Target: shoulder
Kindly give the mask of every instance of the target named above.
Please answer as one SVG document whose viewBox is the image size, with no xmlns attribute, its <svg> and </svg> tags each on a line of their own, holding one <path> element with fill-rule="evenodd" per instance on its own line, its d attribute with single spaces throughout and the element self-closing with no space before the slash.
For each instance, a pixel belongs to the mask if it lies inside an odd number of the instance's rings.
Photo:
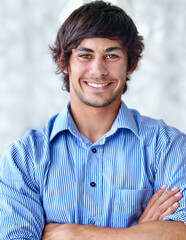
<svg viewBox="0 0 186 240">
<path fill-rule="evenodd" d="M 155 119 L 145 116 L 141 115 L 137 110 L 131 109 L 131 112 L 134 118 L 138 128 L 139 133 L 139 137 L 144 140 L 144 139 L 148 141 L 146 142 L 151 142 L 151 141 L 156 139 L 156 143 L 158 144 L 159 143 L 162 145 L 167 145 L 173 142 L 178 142 L 182 141 L 185 145 L 186 139 L 186 135 L 182 132 L 175 128 L 167 125 L 164 121 L 160 119 L 160 120 Z"/>
<path fill-rule="evenodd" d="M 44 143 L 48 143 L 50 138 L 51 132 L 52 131 L 55 120 L 58 115 L 59 114 L 57 114 L 47 121 L 45 126 L 40 129 L 36 130 L 37 129 L 31 129 L 24 134 L 24 135 L 19 138 L 14 142 L 13 141 L 13 145 L 20 144 L 29 148 L 29 146 L 34 148 L 35 147 L 40 146 L 38 147 L 42 147 Z"/>
<path fill-rule="evenodd" d="M 46 126 L 38 130 L 33 130 L 35 129 L 30 130 L 11 144 L 9 146 L 5 151 L 0 161 L 0 169 L 3 171 L 0 171 L 0 175 L 3 179 L 4 173 L 5 171 L 7 175 L 10 182 L 11 181 L 14 186 L 14 182 L 20 182 L 24 180 L 26 184 L 35 189 L 38 189 L 39 183 L 43 178 L 48 167 L 50 162 L 50 133 L 53 127 L 53 124 L 55 120 L 56 116 L 53 116 L 46 124 Z"/>
<path fill-rule="evenodd" d="M 53 127 L 53 124 L 57 115 L 55 115 L 46 123 L 45 127 L 42 128 L 38 130 L 32 129 L 28 131 L 22 136 L 17 139 L 9 145 L 7 149 L 4 152 L 2 159 L 6 159 L 9 161 L 25 162 L 28 164 L 35 164 L 35 162 L 40 161 L 41 157 L 39 158 L 37 157 L 42 155 L 44 156 L 49 151 L 49 147 L 50 143 L 49 141 L 51 132 Z"/>
</svg>

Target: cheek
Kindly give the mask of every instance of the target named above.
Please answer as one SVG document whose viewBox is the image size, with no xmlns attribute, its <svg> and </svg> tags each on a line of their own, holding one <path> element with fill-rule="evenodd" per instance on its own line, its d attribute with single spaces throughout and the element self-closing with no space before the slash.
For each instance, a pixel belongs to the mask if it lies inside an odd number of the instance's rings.
<svg viewBox="0 0 186 240">
<path fill-rule="evenodd" d="M 74 64 L 72 70 L 72 76 L 76 77 L 75 78 L 83 76 L 87 71 L 88 73 L 88 67 L 83 64 L 79 63 L 78 64 Z"/>
<path fill-rule="evenodd" d="M 127 71 L 125 66 L 120 66 L 122 67 L 112 68 L 110 66 L 109 71 L 112 76 L 121 80 L 125 80 L 126 79 Z"/>
<path fill-rule="evenodd" d="M 108 66 L 107 66 L 111 73 L 114 72 L 116 73 L 125 75 L 127 71 L 127 66 L 125 61 L 123 60 L 120 61 L 108 64 Z"/>
</svg>

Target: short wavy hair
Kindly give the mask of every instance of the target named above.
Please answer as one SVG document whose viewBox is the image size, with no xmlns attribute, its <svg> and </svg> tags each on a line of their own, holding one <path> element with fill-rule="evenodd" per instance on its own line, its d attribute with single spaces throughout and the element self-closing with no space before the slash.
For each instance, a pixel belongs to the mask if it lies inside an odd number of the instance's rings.
<svg viewBox="0 0 186 240">
<path fill-rule="evenodd" d="M 77 48 L 77 47 L 83 39 L 95 37 L 106 38 L 113 40 L 119 40 L 122 44 L 123 49 L 126 51 L 127 55 L 128 62 L 127 71 L 129 71 L 136 68 L 139 60 L 142 56 L 142 52 L 144 47 L 143 41 L 143 37 L 139 35 L 139 34 L 135 25 L 131 18 L 126 14 L 124 10 L 118 7 L 106 2 L 100 1 L 96 1 L 83 5 L 74 11 L 66 20 L 62 25 L 58 31 L 56 40 L 53 46 L 50 46 L 54 60 L 57 64 L 57 69 L 56 73 L 62 73 L 65 75 L 63 77 L 65 89 L 69 92 L 69 74 L 64 73 L 63 70 L 69 66 L 69 59 L 73 49 Z M 123 90 L 123 94 L 127 89 L 127 83 Z M 130 79 L 130 75 L 127 75 L 126 81 Z M 61 62 L 59 63 L 58 59 L 61 59 Z"/>
</svg>

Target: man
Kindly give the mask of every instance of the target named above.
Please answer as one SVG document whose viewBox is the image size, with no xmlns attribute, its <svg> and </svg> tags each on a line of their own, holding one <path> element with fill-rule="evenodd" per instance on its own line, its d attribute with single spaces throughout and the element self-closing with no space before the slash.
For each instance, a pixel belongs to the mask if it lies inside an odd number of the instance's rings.
<svg viewBox="0 0 186 240">
<path fill-rule="evenodd" d="M 8 148 L 0 162 L 0 203 L 1 239 L 74 239 L 185 239 L 186 233 L 185 227 L 186 219 L 186 200 L 185 193 L 186 185 L 185 172 L 186 168 L 185 157 L 186 136 L 177 130 L 167 126 L 162 121 L 158 121 L 142 116 L 135 110 L 129 110 L 121 100 L 121 96 L 127 89 L 126 81 L 135 70 L 142 53 L 143 47 L 142 38 L 138 33 L 134 23 L 124 11 L 117 7 L 100 1 L 84 5 L 72 13 L 59 30 L 56 41 L 55 46 L 51 47 L 54 59 L 58 65 L 58 70 L 64 74 L 64 81 L 66 88 L 70 93 L 70 102 L 64 111 L 50 119 L 45 127 L 38 131 L 32 130 L 16 141 Z"/>
</svg>

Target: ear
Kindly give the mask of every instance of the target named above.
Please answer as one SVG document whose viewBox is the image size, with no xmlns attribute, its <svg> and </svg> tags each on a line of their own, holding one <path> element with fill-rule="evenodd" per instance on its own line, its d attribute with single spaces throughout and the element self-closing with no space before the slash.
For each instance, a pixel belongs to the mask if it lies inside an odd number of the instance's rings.
<svg viewBox="0 0 186 240">
<path fill-rule="evenodd" d="M 62 62 L 62 53 L 59 53 L 61 54 L 57 56 L 58 64 L 58 65 L 63 73 L 68 74 L 68 69 L 63 67 Z"/>
<path fill-rule="evenodd" d="M 133 73 L 136 69 L 138 64 L 138 61 L 137 61 L 134 66 L 133 68 L 128 71 L 127 70 L 127 74 L 129 74 L 129 75 Z"/>
<path fill-rule="evenodd" d="M 135 71 L 136 67 L 133 68 L 128 71 L 127 70 L 127 74 L 129 74 L 129 75 L 133 73 Z"/>
</svg>

